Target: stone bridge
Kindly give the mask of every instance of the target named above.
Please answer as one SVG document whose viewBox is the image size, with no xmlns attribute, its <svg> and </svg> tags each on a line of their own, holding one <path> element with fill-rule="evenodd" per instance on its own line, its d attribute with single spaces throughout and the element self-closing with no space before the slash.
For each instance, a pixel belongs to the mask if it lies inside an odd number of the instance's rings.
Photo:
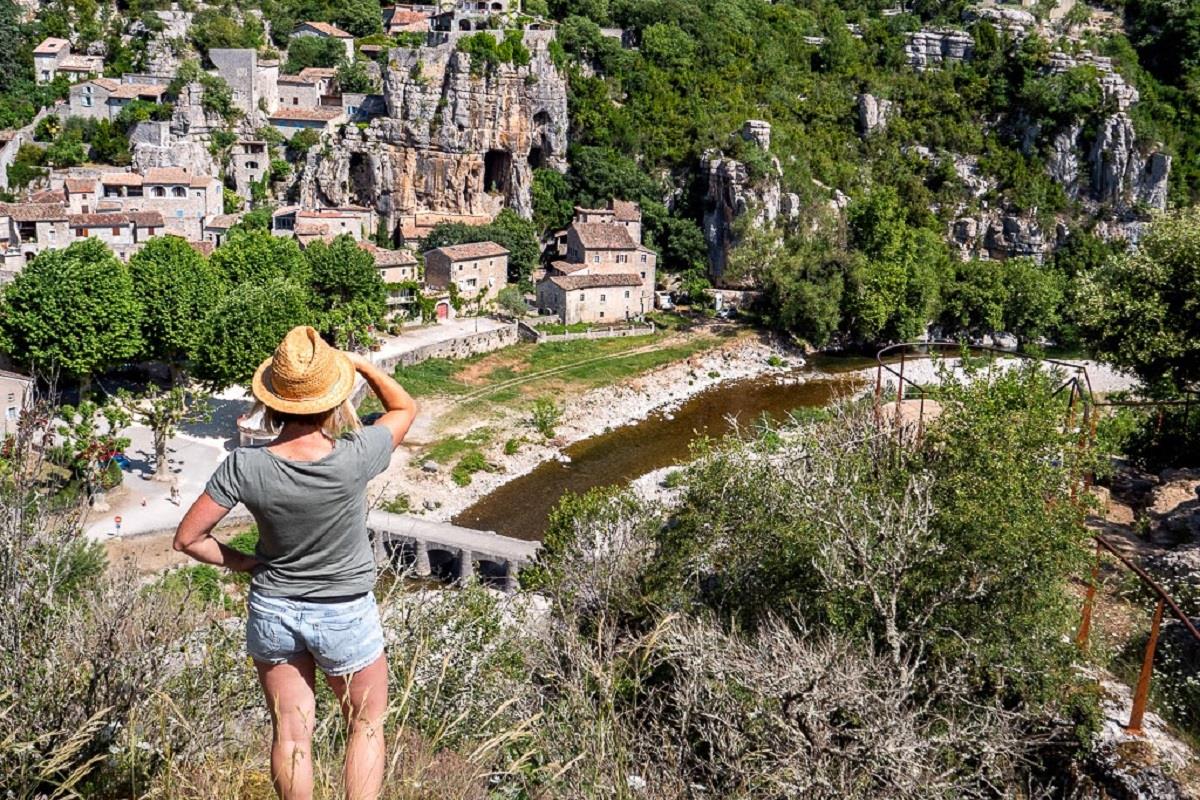
<svg viewBox="0 0 1200 800">
<path fill-rule="evenodd" d="M 413 517 L 374 510 L 368 514 L 368 527 L 374 536 L 378 547 L 384 548 L 389 555 L 403 552 L 411 555 L 416 576 L 429 576 L 432 571 L 431 554 L 441 554 L 456 560 L 456 577 L 464 580 L 475 574 L 475 564 L 492 565 L 489 573 L 502 574 L 506 591 L 514 591 L 517 587 L 517 574 L 522 567 L 532 562 L 541 546 L 539 542 L 521 540 L 493 533 L 463 528 L 447 523 L 432 522 Z"/>
</svg>

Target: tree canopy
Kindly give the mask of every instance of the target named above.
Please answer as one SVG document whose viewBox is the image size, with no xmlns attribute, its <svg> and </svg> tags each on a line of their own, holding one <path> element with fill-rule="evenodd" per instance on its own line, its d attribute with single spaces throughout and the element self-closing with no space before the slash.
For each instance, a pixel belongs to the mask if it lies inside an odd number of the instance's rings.
<svg viewBox="0 0 1200 800">
<path fill-rule="evenodd" d="M 232 287 L 205 317 L 192 358 L 196 377 L 218 390 L 232 385 L 249 381 L 257 367 L 272 353 L 287 332 L 297 325 L 308 324 L 312 321 L 307 288 L 287 280 L 276 278 L 263 283 L 250 283 Z"/>
<path fill-rule="evenodd" d="M 307 286 L 310 278 L 309 262 L 305 258 L 295 240 L 272 235 L 269 231 L 256 228 L 250 229 L 231 230 L 228 239 L 212 254 L 211 263 L 221 277 L 229 284 L 264 283 L 277 279 L 288 279 L 300 286 Z"/>
<path fill-rule="evenodd" d="M 128 261 L 135 296 L 143 308 L 142 335 L 145 355 L 179 366 L 197 346 L 204 316 L 216 303 L 224 288 L 218 273 L 203 255 L 182 238 L 168 235 L 152 238 Z"/>
<path fill-rule="evenodd" d="M 135 297 L 130 272 L 101 241 L 87 238 L 61 250 L 45 250 L 23 269 L 0 297 L 0 346 L 15 359 L 41 371 L 59 371 L 87 383 L 94 373 L 132 358 L 141 351 L 141 308 Z"/>
<path fill-rule="evenodd" d="M 1140 242 L 1137 251 L 1111 257 L 1099 268 L 1085 276 L 1079 289 L 1078 321 L 1085 342 L 1105 360 L 1136 375 L 1151 388 L 1174 392 L 1200 381 L 1200 207 L 1170 213 L 1155 220 Z"/>
</svg>

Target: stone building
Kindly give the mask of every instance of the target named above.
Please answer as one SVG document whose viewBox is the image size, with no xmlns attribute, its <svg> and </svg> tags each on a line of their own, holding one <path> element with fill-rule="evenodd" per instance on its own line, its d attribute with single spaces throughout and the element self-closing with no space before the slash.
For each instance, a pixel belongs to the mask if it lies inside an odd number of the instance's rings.
<svg viewBox="0 0 1200 800">
<path fill-rule="evenodd" d="M 494 298 L 507 283 L 509 251 L 494 242 L 478 242 L 438 248 L 424 253 L 425 273 L 425 285 L 432 290 L 448 289 L 451 283 L 456 286 L 461 297 L 471 300 L 482 297 L 485 302 Z"/>
<path fill-rule="evenodd" d="M 657 254 L 640 243 L 642 220 L 640 209 L 636 203 L 613 200 L 601 209 L 576 208 L 574 220 L 563 236 L 562 251 L 566 258 L 552 262 L 537 284 L 538 306 L 558 315 L 565 324 L 580 322 L 615 322 L 642 315 L 654 309 L 654 292 L 656 280 Z"/>
<path fill-rule="evenodd" d="M 222 244 L 229 231 L 233 227 L 241 220 L 242 214 L 218 214 L 205 219 L 202 241 L 218 247 Z"/>
<path fill-rule="evenodd" d="M 354 39 L 353 35 L 329 23 L 313 21 L 306 21 L 297 25 L 292 34 L 292 38 L 311 36 L 336 39 L 342 42 L 345 48 L 347 60 L 354 60 Z"/>
<path fill-rule="evenodd" d="M 115 120 L 125 106 L 135 100 L 140 100 L 157 104 L 164 103 L 168 90 L 167 84 L 127 83 L 107 78 L 95 78 L 72 86 L 69 92 L 67 111 L 68 116 L 95 119 Z"/>
<path fill-rule="evenodd" d="M 638 274 L 555 274 L 539 282 L 537 289 L 538 306 L 556 313 L 563 324 L 590 323 L 603 324 L 628 320 L 643 315 L 647 309 L 641 295 L 642 282 Z"/>
<path fill-rule="evenodd" d="M 279 108 L 316 108 L 320 106 L 322 97 L 327 87 L 323 86 L 323 81 L 314 76 L 297 74 L 298 75 L 281 75 L 277 80 L 277 93 L 279 101 Z"/>
<path fill-rule="evenodd" d="M 73 239 L 95 238 L 104 242 L 120 260 L 126 261 L 150 239 L 163 233 L 165 228 L 163 216 L 157 210 L 125 213 L 98 213 L 69 215 L 68 224 Z"/>
<path fill-rule="evenodd" d="M 232 92 L 233 105 L 248 118 L 255 119 L 260 115 L 268 115 L 275 111 L 279 104 L 279 63 L 275 60 L 260 59 L 254 49 L 210 49 L 208 54 L 219 75 L 229 86 Z"/>
<path fill-rule="evenodd" d="M 339 107 L 322 107 L 310 108 L 281 106 L 270 117 L 270 122 L 287 141 L 302 130 L 309 129 L 317 131 L 321 135 L 332 131 L 339 125 L 344 124 L 347 120 L 344 110 Z"/>
<path fill-rule="evenodd" d="M 0 203 L 0 240 L 4 245 L 3 272 L 0 276 L 0 282 L 11 280 L 21 269 L 39 253 L 46 249 L 67 247 L 72 240 L 68 222 L 69 214 L 62 203 Z"/>
<path fill-rule="evenodd" d="M 0 369 L 0 438 L 16 433 L 21 414 L 33 399 L 35 387 L 32 378 L 15 372 Z"/>
<path fill-rule="evenodd" d="M 437 12 L 437 7 L 433 5 L 398 4 L 392 7 L 383 9 L 383 22 L 384 32 L 390 36 L 407 32 L 424 32 L 429 30 L 432 16 Z"/>
<path fill-rule="evenodd" d="M 382 280 L 387 286 L 387 302 L 389 315 L 407 313 L 416 301 L 416 292 L 410 288 L 400 288 L 399 284 L 419 281 L 419 262 L 412 252 L 407 250 L 392 250 L 381 248 L 367 241 L 359 242 L 359 247 L 371 255 Z"/>
<path fill-rule="evenodd" d="M 71 53 L 70 43 L 64 39 L 51 37 L 44 40 L 34 49 L 33 56 L 36 82 L 40 84 L 53 82 L 59 74 L 65 75 L 72 84 L 94 75 L 102 74 L 104 67 L 103 57 Z"/>
<path fill-rule="evenodd" d="M 163 216 L 165 231 L 192 241 L 202 240 L 204 219 L 223 213 L 223 192 L 221 182 L 214 177 L 194 175 L 180 168 L 149 168 L 143 176 L 136 173 L 108 173 L 100 176 L 101 192 L 96 211 L 117 212 L 157 211 Z"/>
<path fill-rule="evenodd" d="M 267 142 L 257 139 L 241 139 L 231 149 L 229 167 L 229 174 L 233 179 L 236 191 L 241 197 L 251 197 L 251 184 L 259 182 L 269 172 L 271 159 Z"/>
</svg>

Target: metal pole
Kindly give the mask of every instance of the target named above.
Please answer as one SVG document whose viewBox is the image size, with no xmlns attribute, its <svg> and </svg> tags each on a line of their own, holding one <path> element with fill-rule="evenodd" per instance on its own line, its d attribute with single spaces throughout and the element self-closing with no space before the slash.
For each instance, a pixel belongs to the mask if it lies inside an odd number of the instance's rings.
<svg viewBox="0 0 1200 800">
<path fill-rule="evenodd" d="M 1088 649 L 1090 630 L 1100 569 L 1101 547 L 1097 542 L 1096 547 L 1096 559 L 1091 572 L 1091 579 L 1088 585 L 1083 606 L 1081 623 L 1076 638 L 1076 643 L 1079 648 L 1084 651 Z"/>
<path fill-rule="evenodd" d="M 1153 660 L 1165 605 L 1164 599 L 1160 597 L 1155 608 L 1150 634 L 1147 642 L 1142 666 L 1134 696 L 1130 719 L 1125 731 L 1133 735 L 1141 735 L 1143 718 L 1148 698 L 1153 667 Z"/>
<path fill-rule="evenodd" d="M 904 377 L 906 358 L 906 352 L 902 348 L 901 355 L 895 410 L 895 421 L 897 428 L 898 436 L 901 425 L 901 412 L 904 390 Z"/>
</svg>

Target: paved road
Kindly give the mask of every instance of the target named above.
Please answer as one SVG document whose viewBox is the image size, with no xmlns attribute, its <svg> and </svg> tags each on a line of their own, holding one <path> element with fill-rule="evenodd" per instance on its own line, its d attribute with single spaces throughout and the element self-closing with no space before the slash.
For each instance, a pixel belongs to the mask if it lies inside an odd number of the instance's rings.
<svg viewBox="0 0 1200 800">
<path fill-rule="evenodd" d="M 186 510 L 202 492 L 209 477 L 218 465 L 237 444 L 236 420 L 252 406 L 252 399 L 242 388 L 235 387 L 213 398 L 214 415 L 210 422 L 187 427 L 169 442 L 170 470 L 179 488 L 179 505 L 170 502 L 170 483 L 150 480 L 154 469 L 151 431 L 143 426 L 134 426 L 123 433 L 132 440 L 126 454 L 132 459 L 123 485 L 110 499 L 110 510 L 102 512 L 92 511 L 85 526 L 85 536 L 100 540 L 121 536 L 130 536 L 166 530 L 175 527 Z M 399 337 L 385 337 L 381 351 L 371 354 L 375 358 L 391 357 L 437 342 L 471 334 L 500 327 L 504 325 L 488 318 L 449 320 L 435 325 L 407 329 Z M 115 520 L 118 515 L 121 519 L 119 530 Z"/>
</svg>

